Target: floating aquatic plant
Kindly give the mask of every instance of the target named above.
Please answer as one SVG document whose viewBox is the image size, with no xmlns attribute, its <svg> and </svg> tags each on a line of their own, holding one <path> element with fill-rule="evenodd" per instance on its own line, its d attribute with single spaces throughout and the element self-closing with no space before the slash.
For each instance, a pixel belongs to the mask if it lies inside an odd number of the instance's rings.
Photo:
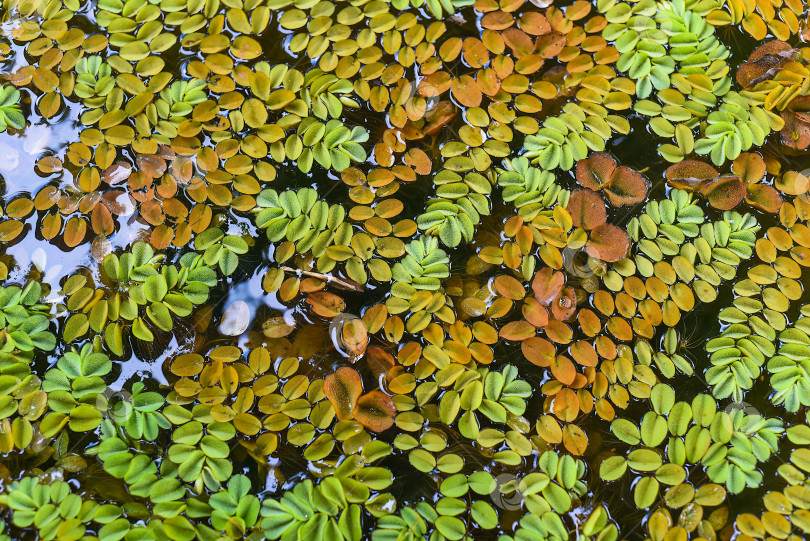
<svg viewBox="0 0 810 541">
<path fill-rule="evenodd" d="M 21 98 L 20 92 L 11 86 L 0 86 L 0 133 L 10 128 L 21 130 L 25 125 L 25 119 L 21 111 L 19 103 Z"/>
<path fill-rule="evenodd" d="M 636 1 L 403 0 L 331 3 L 308 0 L 161 2 L 105 0 L 85 7 L 75 0 L 45 3 L 6 0 L 0 44 L 0 123 L 4 192 L 0 209 L 0 502 L 0 538 L 208 541 L 218 539 L 527 539 L 612 541 L 640 535 L 656 540 L 794 538 L 808 528 L 808 350 L 810 330 L 802 278 L 810 260 L 810 180 L 799 164 L 810 140 L 806 38 L 803 4 L 704 0 Z M 221 304 L 249 309 L 243 325 L 219 327 Z M 609 494 L 631 497 L 639 512 L 626 513 Z M 752 40 L 734 43 L 738 25 Z"/>
</svg>

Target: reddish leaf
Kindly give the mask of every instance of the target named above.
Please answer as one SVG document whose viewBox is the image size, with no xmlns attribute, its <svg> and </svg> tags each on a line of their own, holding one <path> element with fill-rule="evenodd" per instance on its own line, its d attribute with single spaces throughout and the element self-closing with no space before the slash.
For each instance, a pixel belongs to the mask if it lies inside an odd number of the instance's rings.
<svg viewBox="0 0 810 541">
<path fill-rule="evenodd" d="M 582 186 L 595 191 L 599 190 L 610 181 L 617 166 L 616 162 L 608 153 L 601 152 L 591 154 L 587 159 L 577 161 L 576 167 L 576 179 Z"/>
<path fill-rule="evenodd" d="M 324 377 L 323 392 L 332 404 L 339 420 L 351 420 L 359 398 L 362 392 L 362 380 L 359 373 L 351 367 L 341 367 L 335 372 Z"/>
<path fill-rule="evenodd" d="M 622 229 L 611 224 L 606 223 L 596 228 L 590 233 L 590 237 L 586 245 L 586 252 L 592 257 L 609 263 L 619 261 L 626 257 L 630 244 L 630 239 L 626 232 Z"/>
<path fill-rule="evenodd" d="M 396 409 L 392 398 L 379 390 L 374 390 L 360 397 L 354 409 L 354 418 L 367 428 L 373 432 L 381 432 L 393 426 Z"/>
<path fill-rule="evenodd" d="M 560 293 L 564 285 L 565 278 L 562 272 L 556 271 L 546 266 L 535 274 L 532 284 L 532 289 L 537 300 L 542 304 L 548 306 Z"/>
<path fill-rule="evenodd" d="M 784 201 L 776 189 L 769 185 L 757 183 L 748 186 L 747 194 L 745 199 L 748 204 L 754 207 L 769 213 L 774 214 L 778 213 Z"/>
<path fill-rule="evenodd" d="M 616 169 L 604 189 L 609 201 L 613 206 L 632 205 L 643 201 L 646 197 L 648 188 L 647 183 L 642 175 L 636 171 L 626 166 L 621 166 Z"/>
<path fill-rule="evenodd" d="M 601 196 L 595 192 L 589 189 L 577 189 L 570 196 L 567 210 L 571 216 L 574 227 L 580 227 L 586 230 L 590 230 L 600 225 L 604 224 L 607 220 L 606 208 Z"/>
<path fill-rule="evenodd" d="M 702 193 L 713 207 L 720 210 L 730 210 L 734 208 L 742 201 L 746 194 L 747 184 L 735 175 L 725 175 L 705 184 L 701 190 Z"/>
</svg>

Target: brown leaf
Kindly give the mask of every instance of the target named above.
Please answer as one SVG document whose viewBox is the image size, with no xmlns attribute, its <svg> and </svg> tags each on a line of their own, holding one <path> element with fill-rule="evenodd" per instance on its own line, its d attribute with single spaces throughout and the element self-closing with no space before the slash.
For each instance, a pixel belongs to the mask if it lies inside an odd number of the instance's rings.
<svg viewBox="0 0 810 541">
<path fill-rule="evenodd" d="M 795 112 L 790 110 L 784 110 L 780 115 L 784 121 L 784 125 L 780 133 L 782 141 L 786 146 L 800 150 L 806 149 L 810 144 L 810 123 L 805 121 L 801 116 Z"/>
</svg>

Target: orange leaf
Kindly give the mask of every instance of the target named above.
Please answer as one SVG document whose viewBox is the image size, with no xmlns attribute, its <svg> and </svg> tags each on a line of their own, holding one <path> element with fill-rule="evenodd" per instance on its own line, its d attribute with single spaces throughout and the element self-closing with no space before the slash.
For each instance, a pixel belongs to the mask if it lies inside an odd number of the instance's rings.
<svg viewBox="0 0 810 541">
<path fill-rule="evenodd" d="M 551 362 L 554 358 L 556 351 L 555 347 L 552 343 L 545 339 L 540 337 L 532 337 L 522 342 L 521 347 L 524 357 L 536 366 L 545 367 L 550 366 Z"/>
<path fill-rule="evenodd" d="M 759 154 L 751 153 L 743 153 L 733 160 L 731 169 L 734 174 L 740 177 L 740 179 L 749 184 L 752 184 L 760 180 L 765 176 L 766 170 L 766 165 L 763 159 Z"/>
<path fill-rule="evenodd" d="M 362 392 L 362 380 L 360 374 L 352 368 L 348 367 L 341 367 L 335 372 L 326 376 L 323 385 L 323 392 L 332 404 L 339 420 L 351 420 L 353 417 L 353 412 L 360 396 Z"/>
<path fill-rule="evenodd" d="M 527 12 L 522 14 L 519 20 L 519 25 L 521 29 L 528 34 L 539 36 L 551 33 L 551 27 L 545 16 L 537 12 Z"/>
<path fill-rule="evenodd" d="M 580 406 L 578 397 L 574 391 L 567 388 L 563 388 L 554 396 L 552 409 L 556 417 L 561 420 L 567 422 L 571 422 L 575 420 L 579 413 Z"/>
<path fill-rule="evenodd" d="M 576 456 L 580 456 L 584 454 L 588 444 L 588 438 L 584 431 L 579 427 L 575 425 L 569 424 L 564 427 L 562 435 L 563 440 L 563 444 L 569 452 Z"/>
<path fill-rule="evenodd" d="M 525 290 L 522 284 L 518 280 L 513 277 L 505 275 L 495 277 L 494 282 L 494 287 L 498 294 L 512 300 L 521 300 L 525 295 Z"/>
<path fill-rule="evenodd" d="M 532 289 L 537 300 L 542 304 L 548 306 L 560 293 L 564 285 L 565 278 L 562 272 L 556 271 L 546 266 L 535 274 L 532 284 Z"/>
<path fill-rule="evenodd" d="M 481 20 L 481 27 L 491 30 L 504 30 L 514 25 L 514 18 L 510 14 L 499 11 L 495 11 L 486 14 Z"/>
<path fill-rule="evenodd" d="M 536 328 L 528 322 L 520 320 L 522 321 L 517 321 L 508 323 L 502 327 L 499 334 L 503 338 L 507 340 L 518 341 L 525 340 L 536 335 Z"/>
<path fill-rule="evenodd" d="M 570 385 L 573 383 L 576 376 L 576 370 L 571 360 L 563 356 L 556 356 L 552 361 L 549 367 L 552 374 L 557 380 L 566 385 Z"/>
<path fill-rule="evenodd" d="M 495 95 L 500 89 L 500 81 L 495 71 L 491 68 L 480 69 L 476 74 L 476 81 L 482 93 L 490 97 Z"/>
<path fill-rule="evenodd" d="M 598 362 L 598 355 L 593 345 L 586 341 L 582 340 L 574 343 L 570 346 L 570 353 L 576 362 L 581 365 L 591 367 L 595 367 Z"/>
<path fill-rule="evenodd" d="M 85 236 L 87 228 L 87 223 L 83 218 L 77 217 L 73 217 L 67 222 L 63 236 L 65 242 L 68 247 L 74 247 L 81 243 Z"/>
<path fill-rule="evenodd" d="M 541 36 L 537 39 L 535 50 L 542 58 L 549 59 L 555 57 L 564 49 L 567 40 L 564 34 L 554 32 L 552 33 Z"/>
<path fill-rule="evenodd" d="M 522 309 L 522 314 L 525 320 L 527 321 L 537 328 L 545 327 L 548 323 L 549 317 L 547 309 L 534 298 L 529 298 L 525 300 Z"/>
<path fill-rule="evenodd" d="M 311 305 L 313 310 L 317 315 L 328 318 L 334 317 L 341 313 L 345 307 L 345 302 L 338 296 L 332 293 L 324 291 L 320 291 L 307 295 L 307 302 Z"/>
<path fill-rule="evenodd" d="M 453 80 L 452 85 L 452 91 L 453 95 L 460 104 L 469 107 L 475 107 L 481 104 L 482 98 L 482 93 L 476 81 L 469 75 L 464 75 Z"/>
<path fill-rule="evenodd" d="M 530 37 L 522 30 L 515 28 L 508 28 L 501 33 L 505 43 L 512 51 L 514 57 L 519 59 L 523 56 L 530 54 L 535 51 L 535 45 Z M 544 58 L 551 58 L 549 57 L 544 55 Z M 565 41 L 563 37 L 563 43 Z"/>
</svg>

